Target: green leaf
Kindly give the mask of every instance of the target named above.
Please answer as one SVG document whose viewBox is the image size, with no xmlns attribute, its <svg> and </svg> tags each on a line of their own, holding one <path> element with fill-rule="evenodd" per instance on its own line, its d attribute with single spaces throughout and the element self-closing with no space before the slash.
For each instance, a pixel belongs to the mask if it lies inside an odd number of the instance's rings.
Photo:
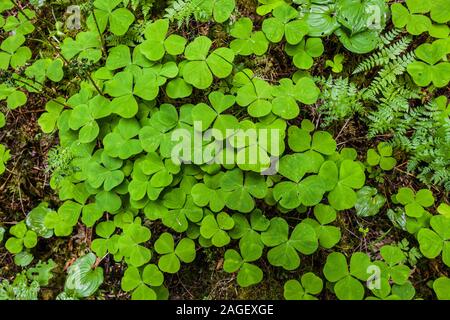
<svg viewBox="0 0 450 320">
<path fill-rule="evenodd" d="M 397 201 L 406 206 L 405 207 L 405 211 L 408 216 L 418 218 L 422 216 L 425 212 L 425 208 L 429 207 L 433 205 L 435 200 L 431 191 L 425 189 L 419 190 L 415 195 L 413 190 L 409 188 L 403 188 L 405 187 L 399 189 L 398 193 L 396 196 Z"/>
<path fill-rule="evenodd" d="M 186 39 L 178 35 L 171 35 L 165 40 L 164 44 L 166 51 L 171 55 L 179 55 L 183 53 L 184 52 L 187 41 Z"/>
<path fill-rule="evenodd" d="M 377 30 L 371 30 L 369 29 L 363 32 L 358 33 L 354 35 L 350 35 L 341 28 L 341 29 L 336 30 L 335 34 L 338 36 L 341 42 L 345 47 L 347 49 L 352 52 L 359 54 L 364 54 L 373 51 L 377 46 L 379 42 L 379 34 Z"/>
<path fill-rule="evenodd" d="M 4 145 L 0 144 L 0 174 L 4 173 L 6 169 L 5 165 L 10 158 L 10 151 L 6 149 L 6 148 Z"/>
<path fill-rule="evenodd" d="M 215 2 L 214 0 L 213 14 L 214 20 L 218 23 L 222 23 L 229 19 L 236 6 L 235 0 L 216 0 Z"/>
<path fill-rule="evenodd" d="M 253 23 L 251 19 L 247 17 L 243 17 L 236 21 L 236 22 L 232 27 L 230 31 L 231 36 L 235 38 L 230 44 L 230 48 L 233 50 L 236 55 L 248 56 L 254 54 L 261 56 L 267 52 L 269 46 L 269 42 L 266 37 L 264 33 L 261 31 L 252 32 L 253 28 Z"/>
<path fill-rule="evenodd" d="M 216 119 L 218 115 L 214 110 L 207 105 L 203 103 L 200 103 L 195 106 L 192 110 L 192 117 L 193 121 L 198 121 L 202 123 L 202 130 L 205 131 L 211 126 Z"/>
<path fill-rule="evenodd" d="M 365 176 L 364 171 L 358 163 L 347 159 L 342 162 L 340 167 L 339 174 L 339 181 L 335 189 L 330 192 L 328 198 L 331 205 L 337 210 L 344 210 L 352 208 L 356 204 L 357 200 L 357 196 L 353 189 L 359 189 L 363 187 L 365 182 Z"/>
<path fill-rule="evenodd" d="M 333 155 L 336 150 L 337 142 L 333 139 L 332 135 L 327 132 L 319 131 L 314 134 L 312 142 L 312 150 L 318 151 L 319 152 L 325 155 Z"/>
<path fill-rule="evenodd" d="M 143 42 L 141 47 L 141 51 L 144 56 L 151 61 L 157 61 L 163 58 L 165 53 L 165 48 L 164 44 L 165 40 L 169 27 L 169 21 L 165 19 L 161 20 L 157 20 L 146 27 L 145 36 L 147 40 Z M 175 39 L 171 39 L 168 43 L 169 50 L 174 51 L 178 50 L 177 45 L 178 45 L 177 41 L 172 41 Z"/>
<path fill-rule="evenodd" d="M 266 231 L 261 234 L 261 239 L 266 246 L 273 247 L 287 241 L 288 239 L 289 226 L 285 220 L 281 218 L 274 218 L 270 221 L 270 225 L 267 231 Z"/>
<path fill-rule="evenodd" d="M 349 160 L 344 160 L 341 164 L 339 174 L 339 182 L 346 186 L 356 189 L 363 188 L 365 181 L 365 177 L 363 169 L 356 162 Z"/>
<path fill-rule="evenodd" d="M 185 52 L 185 56 L 187 60 L 193 61 L 197 60 L 201 61 L 205 61 L 212 45 L 212 41 L 208 38 L 204 36 L 200 36 L 200 37 L 195 38 L 192 42 L 187 45 Z"/>
<path fill-rule="evenodd" d="M 377 215 L 383 207 L 386 202 L 386 198 L 382 195 L 378 193 L 377 189 L 366 186 L 357 192 L 357 201 L 355 205 L 355 208 L 358 216 L 364 217 L 368 217 Z"/>
<path fill-rule="evenodd" d="M 200 233 L 203 237 L 207 239 L 211 239 L 213 245 L 217 247 L 222 247 L 226 245 L 230 242 L 230 238 L 226 231 L 232 229 L 234 225 L 234 220 L 225 213 L 222 212 L 217 215 L 217 219 L 212 215 L 207 215 L 203 220 L 200 229 Z"/>
<path fill-rule="evenodd" d="M 110 70 L 114 70 L 123 68 L 131 64 L 131 56 L 129 47 L 128 47 L 124 45 L 118 45 L 120 46 L 113 47 L 109 52 L 108 59 L 107 57 L 106 63 L 106 67 Z"/>
<path fill-rule="evenodd" d="M 444 0 L 437 0 L 431 2 L 431 17 L 435 22 L 440 23 L 447 23 L 450 19 L 450 10 L 448 6 L 448 1 Z"/>
<path fill-rule="evenodd" d="M 284 295 L 287 300 L 316 300 L 318 299 L 311 295 L 319 294 L 323 288 L 323 281 L 312 272 L 308 272 L 301 277 L 301 283 L 296 280 L 290 280 L 284 284 Z"/>
<path fill-rule="evenodd" d="M 321 204 L 319 204 L 314 207 L 314 215 L 319 222 L 319 223 L 323 225 L 328 224 L 335 221 L 337 216 L 336 211 L 331 207 L 327 205 Z"/>
<path fill-rule="evenodd" d="M 313 58 L 316 58 L 322 55 L 324 51 L 324 47 L 321 38 L 308 38 L 305 42 L 305 40 L 301 41 L 297 46 L 287 45 L 286 48 L 286 53 L 293 57 L 294 64 L 297 68 L 305 70 L 309 69 L 313 66 L 314 62 Z"/>
<path fill-rule="evenodd" d="M 360 280 L 365 281 L 369 278 L 369 274 L 367 271 L 369 267 L 371 264 L 370 257 L 365 253 L 359 252 L 355 252 L 350 259 L 350 274 L 354 277 Z"/>
<path fill-rule="evenodd" d="M 0 128 L 3 128 L 6 124 L 6 120 L 5 116 L 1 111 L 0 114 Z"/>
<path fill-rule="evenodd" d="M 175 250 L 175 254 L 179 257 L 180 260 L 186 263 L 190 263 L 194 260 L 196 256 L 196 252 L 195 245 L 194 241 L 188 238 L 183 238 L 178 244 Z"/>
<path fill-rule="evenodd" d="M 327 60 L 326 63 L 326 67 L 330 67 L 332 68 L 332 72 L 337 73 L 339 73 L 343 71 L 343 62 L 345 58 L 344 55 L 340 54 L 338 54 L 334 56 L 333 60 Z"/>
<path fill-rule="evenodd" d="M 156 292 L 152 289 L 144 285 L 140 285 L 133 293 L 132 296 L 132 300 L 157 300 L 157 296 Z"/>
<path fill-rule="evenodd" d="M 319 37 L 331 35 L 334 31 L 340 27 L 340 25 L 336 18 L 336 12 L 334 6 L 320 3 L 316 4 L 311 4 L 311 8 L 305 15 L 305 19 L 307 22 L 309 27 L 309 31 L 308 35 L 314 37 Z"/>
<path fill-rule="evenodd" d="M 166 89 L 167 94 L 170 98 L 175 99 L 179 99 L 189 97 L 192 93 L 192 86 L 185 81 L 184 79 L 180 78 L 175 78 L 177 79 L 172 80 L 167 84 Z"/>
<path fill-rule="evenodd" d="M 419 13 L 423 14 L 427 13 L 431 10 L 431 6 L 430 2 L 426 1 L 411 0 L 407 0 L 406 3 L 411 13 Z"/>
<path fill-rule="evenodd" d="M 158 239 L 155 243 L 155 250 L 160 254 L 164 254 L 173 253 L 175 249 L 174 244 L 173 236 L 171 234 L 167 233 L 163 233 Z"/>
<path fill-rule="evenodd" d="M 66 279 L 65 286 L 65 290 L 73 293 L 77 297 L 81 298 L 85 298 L 93 295 L 98 289 L 103 282 L 103 269 L 100 267 L 94 267 L 97 259 L 95 255 L 91 253 L 79 258 L 69 267 L 67 271 L 68 275 Z"/>
<path fill-rule="evenodd" d="M 437 210 L 440 214 L 445 216 L 449 218 L 450 218 L 450 205 L 449 205 L 445 203 L 441 203 L 437 209 Z"/>
<path fill-rule="evenodd" d="M 284 243 L 269 250 L 267 256 L 268 260 L 272 265 L 282 267 L 287 270 L 294 270 L 298 268 L 300 264 L 300 259 L 294 247 L 288 243 Z"/>
<path fill-rule="evenodd" d="M 138 135 L 140 130 L 140 126 L 136 119 L 121 119 L 118 124 L 114 131 L 105 136 L 103 141 L 106 154 L 112 157 L 117 157 L 124 160 L 129 158 L 142 152 L 143 149 L 141 143 L 138 139 L 133 139 Z"/>
<path fill-rule="evenodd" d="M 226 272 L 233 273 L 239 270 L 243 263 L 243 259 L 242 258 L 237 251 L 232 249 L 228 249 L 225 253 L 224 258 L 224 265 L 223 267 Z"/>
<path fill-rule="evenodd" d="M 32 261 L 34 259 L 33 255 L 28 252 L 24 251 L 22 251 L 14 256 L 14 263 L 19 266 L 24 267 L 28 266 Z"/>
<path fill-rule="evenodd" d="M 199 89 L 205 89 L 212 85 L 213 77 L 211 72 L 206 62 L 204 61 L 192 61 L 185 65 L 183 72 L 183 77 L 186 82 L 190 84 Z"/>
<path fill-rule="evenodd" d="M 21 252 L 23 248 L 23 240 L 21 239 L 16 238 L 12 237 L 13 238 L 10 238 L 6 241 L 5 246 L 8 251 L 13 254 L 17 254 Z"/>
<path fill-rule="evenodd" d="M 380 249 L 380 253 L 381 255 L 388 265 L 395 265 L 404 262 L 406 258 L 405 255 L 402 250 L 398 247 L 389 245 L 385 245 Z"/>
<path fill-rule="evenodd" d="M 415 51 L 417 57 L 429 64 L 434 65 L 443 59 L 447 52 L 446 47 L 445 47 L 443 42 L 437 41 L 436 41 L 431 44 L 429 43 L 421 44 Z"/>
<path fill-rule="evenodd" d="M 334 290 L 336 295 L 339 300 L 362 300 L 364 296 L 364 287 L 359 281 L 352 277 L 348 277 L 348 276 L 336 283 Z"/>
<path fill-rule="evenodd" d="M 295 280 L 290 280 L 285 283 L 284 288 L 284 296 L 286 300 L 303 300 L 305 296 L 305 292 L 303 287 L 302 286 L 299 281 Z"/>
<path fill-rule="evenodd" d="M 157 266 L 153 264 L 148 264 L 144 269 L 142 275 L 142 279 L 145 284 L 155 287 L 158 287 L 162 285 L 164 281 L 164 277 L 163 273 L 159 270 Z"/>
<path fill-rule="evenodd" d="M 239 105 L 244 106 L 248 106 L 248 113 L 252 116 L 257 118 L 269 115 L 272 109 L 272 104 L 268 100 L 272 98 L 272 89 L 270 85 L 266 82 L 260 79 L 253 79 L 252 82 L 245 85 L 239 89 L 237 94 L 236 101 Z"/>
<path fill-rule="evenodd" d="M 234 66 L 233 63 L 235 57 L 234 53 L 231 49 L 225 48 L 219 48 L 214 51 L 210 54 L 206 60 L 208 66 L 213 74 L 217 77 L 222 79 L 228 77 L 232 72 Z"/>
<path fill-rule="evenodd" d="M 450 64 L 447 62 L 438 63 L 446 56 L 448 52 L 446 42 L 443 40 L 438 40 L 430 44 L 429 43 L 423 44 L 416 49 L 416 55 L 422 60 L 426 62 L 416 61 L 408 65 L 407 69 L 409 74 L 413 77 L 414 81 L 420 86 L 428 86 L 431 82 L 439 88 L 447 85 L 450 80 Z"/>
<path fill-rule="evenodd" d="M 299 43 L 308 32 L 308 27 L 305 21 L 301 20 L 294 20 L 298 15 L 295 9 L 288 5 L 281 5 L 274 9 L 273 14 L 273 18 L 264 19 L 262 29 L 268 39 L 272 42 L 277 43 L 281 41 L 284 35 L 285 35 L 288 43 L 294 45 Z"/>
<path fill-rule="evenodd" d="M 391 7 L 392 15 L 392 19 L 394 24 L 396 28 L 401 28 L 405 27 L 408 23 L 410 18 L 410 14 L 407 8 L 405 8 L 402 4 L 398 3 L 394 3 Z"/>
<path fill-rule="evenodd" d="M 130 267 L 126 270 L 123 278 L 122 279 L 121 286 L 123 290 L 128 292 L 133 291 L 132 296 L 132 300 L 156 300 L 157 298 L 156 292 L 148 286 L 159 286 L 164 282 L 164 277 L 161 271 L 154 265 L 150 264 L 145 267 L 141 275 L 136 267 Z"/>
<path fill-rule="evenodd" d="M 313 227 L 306 223 L 301 223 L 296 226 L 292 232 L 289 242 L 293 245 L 296 250 L 306 255 L 309 255 L 315 252 L 318 248 L 318 240 L 317 235 Z"/>
<path fill-rule="evenodd" d="M 118 5 L 118 1 L 112 1 L 111 4 L 107 4 L 105 0 L 96 0 L 93 5 L 100 10 L 94 10 L 97 19 L 100 20 L 100 24 L 106 25 L 106 22 L 102 21 L 109 21 L 110 31 L 117 36 L 121 36 L 125 34 L 135 19 L 134 15 L 128 9 L 124 8 L 120 8 L 113 10 Z"/>
<path fill-rule="evenodd" d="M 176 273 L 180 268 L 180 260 L 186 263 L 190 263 L 194 260 L 196 255 L 195 244 L 191 239 L 185 238 L 181 240 L 175 249 L 174 239 L 172 235 L 168 233 L 163 233 L 158 239 L 155 243 L 155 249 L 158 253 L 162 255 L 158 261 L 158 265 L 161 270 L 168 273 Z"/>
<path fill-rule="evenodd" d="M 247 173 L 244 180 L 244 175 L 242 171 L 238 169 L 234 169 L 225 173 L 221 180 L 221 189 L 226 192 L 225 203 L 228 208 L 239 211 L 239 212 L 248 213 L 254 209 L 255 205 L 255 201 L 253 197 L 260 199 L 264 198 L 267 194 L 268 190 L 264 177 L 254 173 Z"/>
<path fill-rule="evenodd" d="M 268 40 L 274 43 L 278 43 L 279 42 L 283 39 L 284 33 L 284 22 L 279 19 L 274 18 L 264 19 L 262 29 L 266 36 Z"/>
<path fill-rule="evenodd" d="M 442 276 L 434 281 L 433 284 L 433 288 L 439 300 L 450 300 L 450 279 L 446 277 Z"/>
<path fill-rule="evenodd" d="M 71 59 L 78 55 L 78 59 L 85 58 L 94 62 L 98 61 L 101 57 L 102 54 L 100 49 L 101 47 L 101 39 L 97 32 L 80 32 L 76 37 L 76 41 L 71 38 L 66 38 L 63 43 L 61 47 L 61 52 L 63 56 L 67 59 Z"/>
<path fill-rule="evenodd" d="M 443 249 L 443 242 L 439 235 L 433 231 L 425 228 L 420 230 L 417 237 L 420 245 L 420 249 L 423 255 L 429 259 L 433 259 L 437 257 L 441 253 Z"/>
<path fill-rule="evenodd" d="M 219 78 L 225 78 L 230 75 L 233 69 L 233 65 L 234 55 L 233 51 L 227 48 L 221 48 L 214 50 L 208 57 L 208 53 L 212 43 L 210 39 L 204 36 L 198 37 L 186 47 L 185 55 L 189 62 L 187 62 L 183 69 L 183 77 L 186 82 L 200 89 L 206 89 L 213 83 L 213 74 Z"/>
<path fill-rule="evenodd" d="M 249 263 L 243 263 L 243 264 L 238 273 L 237 277 L 237 281 L 240 286 L 244 288 L 247 287 L 257 284 L 261 282 L 263 278 L 263 273 L 261 269 L 259 267 Z"/>
<path fill-rule="evenodd" d="M 141 276 L 139 272 L 138 268 L 131 266 L 132 267 L 128 267 L 124 274 L 124 275 L 121 282 L 121 289 L 127 292 L 131 291 L 138 287 L 141 282 Z"/>
<path fill-rule="evenodd" d="M 420 15 L 412 14 L 414 15 L 410 15 L 408 23 L 406 27 L 407 30 L 410 34 L 415 35 L 419 35 L 429 30 L 431 26 L 431 21 L 428 17 Z"/>
<path fill-rule="evenodd" d="M 312 138 L 309 132 L 303 129 L 301 129 L 295 126 L 291 126 L 288 130 L 288 143 L 290 148 L 295 152 L 303 152 L 310 149 Z"/>
<path fill-rule="evenodd" d="M 33 231 L 28 231 L 23 239 L 23 243 L 25 247 L 29 249 L 35 247 L 37 244 L 37 234 Z"/>
<path fill-rule="evenodd" d="M 21 91 L 16 90 L 9 95 L 7 99 L 7 107 L 13 110 L 21 106 L 25 105 L 27 101 L 27 97 L 25 93 Z"/>
<path fill-rule="evenodd" d="M 173 274 L 178 272 L 181 266 L 180 264 L 180 260 L 178 258 L 175 254 L 176 253 L 170 253 L 162 256 L 160 258 L 158 262 L 158 267 L 164 272 Z"/>
<path fill-rule="evenodd" d="M 312 272 L 308 272 L 301 277 L 301 282 L 307 293 L 315 294 L 319 294 L 322 291 L 323 287 L 323 283 L 322 279 L 317 276 L 313 273 Z"/>
<path fill-rule="evenodd" d="M 4 237 L 4 235 L 6 231 L 3 227 L 0 227 L 0 242 L 2 242 Z"/>
<path fill-rule="evenodd" d="M 81 212 L 82 206 L 79 204 L 72 201 L 67 201 L 59 208 L 58 212 L 49 212 L 45 217 L 44 223 L 46 228 L 53 229 L 56 236 L 69 236 L 72 232 L 73 228 L 77 223 Z"/>
<path fill-rule="evenodd" d="M 329 254 L 327 258 L 326 263 L 324 267 L 323 272 L 327 280 L 331 282 L 336 282 L 349 275 L 349 272 L 346 258 L 342 253 L 336 252 L 332 252 L 334 253 Z"/>
</svg>

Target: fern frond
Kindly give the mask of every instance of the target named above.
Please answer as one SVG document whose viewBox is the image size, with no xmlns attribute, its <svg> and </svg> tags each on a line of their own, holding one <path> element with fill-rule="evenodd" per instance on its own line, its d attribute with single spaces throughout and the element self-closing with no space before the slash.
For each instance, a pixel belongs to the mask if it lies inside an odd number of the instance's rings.
<svg viewBox="0 0 450 320">
<path fill-rule="evenodd" d="M 388 86 L 396 82 L 398 77 L 399 76 L 404 74 L 408 65 L 415 60 L 415 54 L 410 52 L 387 64 L 378 74 L 364 93 L 364 97 L 373 97 L 377 95 L 386 90 Z"/>
<path fill-rule="evenodd" d="M 131 8 L 135 11 L 141 10 L 140 11 L 145 19 L 146 18 L 150 12 L 157 0 L 124 0 L 124 4 L 126 7 L 129 1 L 131 5 Z"/>
<path fill-rule="evenodd" d="M 150 20 L 140 24 L 131 26 L 125 35 L 121 36 L 117 36 L 112 34 L 106 38 L 108 46 L 117 46 L 121 44 L 131 47 L 135 47 L 138 44 L 142 43 L 145 39 L 144 33 L 146 28 L 151 22 Z"/>
<path fill-rule="evenodd" d="M 169 5 L 166 9 L 166 13 L 164 17 L 168 19 L 172 22 L 177 20 L 179 28 L 184 24 L 188 24 L 191 18 L 201 21 L 210 19 L 210 13 L 205 11 L 205 2 L 209 0 L 169 0 Z"/>
<path fill-rule="evenodd" d="M 400 122 L 406 129 L 410 133 L 396 131 L 393 141 L 395 146 L 400 149 L 404 150 L 410 154 L 410 158 L 407 169 L 411 172 L 418 172 L 417 178 L 425 184 L 431 184 L 440 185 L 450 191 L 450 119 L 444 110 L 440 109 L 436 101 L 432 101 L 424 105 L 414 108 L 404 114 L 403 118 Z"/>
<path fill-rule="evenodd" d="M 360 63 L 354 71 L 353 74 L 364 72 L 368 72 L 376 67 L 382 66 L 386 66 L 389 62 L 395 60 L 407 50 L 412 41 L 412 37 L 407 36 L 400 39 L 400 40 L 388 46 L 382 48 Z"/>
<path fill-rule="evenodd" d="M 399 29 L 395 28 L 381 35 L 380 40 L 380 48 L 382 48 L 389 45 L 402 33 L 402 29 Z"/>
<path fill-rule="evenodd" d="M 363 107 L 357 87 L 346 78 L 340 78 L 334 79 L 330 76 L 328 79 L 322 78 L 317 78 L 317 82 L 322 88 L 322 92 L 319 103 L 318 110 L 324 116 L 323 119 L 322 126 L 327 126 L 334 121 L 340 121 L 351 117 L 355 114 L 363 111 Z"/>
</svg>

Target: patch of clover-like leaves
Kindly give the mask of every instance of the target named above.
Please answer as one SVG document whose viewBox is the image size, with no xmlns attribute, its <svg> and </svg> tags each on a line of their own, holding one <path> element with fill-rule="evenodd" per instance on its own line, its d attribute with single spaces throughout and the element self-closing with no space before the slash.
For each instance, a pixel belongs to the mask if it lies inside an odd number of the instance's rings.
<svg viewBox="0 0 450 320">
<path fill-rule="evenodd" d="M 332 225 L 336 218 L 336 211 L 353 208 L 357 200 L 356 191 L 365 184 L 364 166 L 353 157 L 338 152 L 336 143 L 329 133 L 317 130 L 309 120 L 303 120 L 301 127 L 291 126 L 288 121 L 299 117 L 305 104 L 315 104 L 321 91 L 309 77 L 279 80 L 279 84 L 272 84 L 258 77 L 249 69 L 238 70 L 233 62 L 239 57 L 259 48 L 245 42 L 266 38 L 263 33 L 252 33 L 252 25 L 244 20 L 238 21 L 231 34 L 236 37 L 230 48 L 217 48 L 209 38 L 202 36 L 189 40 L 172 32 L 167 20 L 156 20 L 147 27 L 144 41 L 134 47 L 119 45 L 108 49 L 105 64 L 93 72 L 92 76 L 101 94 L 88 82 L 82 82 L 79 91 L 66 100 L 49 101 L 39 122 L 45 133 L 58 132 L 61 146 L 71 151 L 73 174 L 51 180 L 63 203 L 58 211 L 50 211 L 43 219 L 44 226 L 59 236 L 69 236 L 80 219 L 87 227 L 94 227 L 96 236 L 90 249 L 100 258 L 109 254 L 118 262 L 124 261 L 128 266 L 121 287 L 136 299 L 153 299 L 165 297 L 164 273 L 177 273 L 184 263 L 193 262 L 198 247 L 226 247 L 237 241 L 239 250 L 229 248 L 225 254 L 224 269 L 237 274 L 237 282 L 244 287 L 262 281 L 263 273 L 257 262 L 265 256 L 272 265 L 292 270 L 299 267 L 302 255 L 311 255 L 321 247 L 329 249 L 337 244 L 341 236 L 340 229 Z M 251 165 L 239 162 L 223 164 L 210 162 L 215 159 L 222 159 L 223 154 L 213 154 L 208 158 L 180 158 L 191 161 L 179 162 L 171 158 L 176 141 L 171 140 L 175 129 L 200 136 L 205 147 L 212 143 L 201 135 L 209 129 L 215 129 L 222 134 L 218 142 L 229 142 L 235 149 L 235 159 L 247 157 L 255 146 L 259 156 L 257 163 Z M 92 28 L 63 43 L 62 52 L 71 59 L 88 59 L 97 62 L 102 53 L 97 28 Z M 108 30 L 119 36 L 133 20 L 118 4 L 98 1 L 95 12 L 100 24 L 100 31 Z M 233 140 L 226 129 L 278 130 L 279 150 L 259 143 Z M 281 217 L 268 218 L 257 208 L 261 201 L 284 212 L 314 208 L 315 216 L 298 223 L 292 231 L 286 219 Z M 285 33 L 292 45 L 299 43 L 302 37 L 293 35 L 291 29 L 302 23 L 289 21 L 294 14 L 281 10 L 267 26 L 285 24 Z M 32 245 L 25 229 L 17 234 L 13 251 L 21 251 L 21 244 Z M 279 158 L 278 173 L 270 177 L 260 174 L 269 167 L 274 156 Z M 78 297 L 83 297 L 90 293 L 90 287 L 82 290 L 68 281 L 68 289 Z M 164 225 L 167 231 L 154 239 L 150 225 L 156 223 Z M 100 279 L 101 273 L 86 273 L 86 277 Z M 228 87 L 211 87 L 216 83 L 228 84 Z M 206 96 L 194 95 L 200 89 Z M 329 205 L 321 204 L 328 198 Z"/>
</svg>

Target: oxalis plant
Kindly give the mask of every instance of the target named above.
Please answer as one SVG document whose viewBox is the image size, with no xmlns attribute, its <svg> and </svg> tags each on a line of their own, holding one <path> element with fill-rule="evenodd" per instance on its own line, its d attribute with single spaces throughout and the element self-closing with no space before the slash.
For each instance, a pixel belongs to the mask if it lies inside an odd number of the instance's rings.
<svg viewBox="0 0 450 320">
<path fill-rule="evenodd" d="M 29 93 L 42 93 L 46 98 L 45 110 L 38 121 L 43 133 L 58 135 L 59 147 L 65 154 L 63 170 L 53 172 L 50 185 L 59 196 L 60 205 L 53 207 L 44 202 L 7 231 L 0 227 L 0 239 L 22 267 L 33 262 L 32 250 L 42 238 L 69 237 L 81 226 L 93 231 L 93 239 L 86 251 L 68 266 L 64 288 L 58 299 L 82 299 L 97 295 L 107 275 L 101 266 L 105 258 L 124 267 L 119 287 L 133 299 L 169 299 L 168 282 L 172 275 L 181 272 L 206 249 L 223 253 L 223 270 L 233 276 L 240 287 L 256 286 L 263 281 L 269 266 L 293 276 L 284 285 L 285 299 L 314 300 L 326 290 L 339 299 L 412 299 L 416 296 L 406 255 L 397 245 L 385 244 L 370 254 L 355 250 L 342 253 L 340 242 L 346 231 L 342 219 L 354 212 L 362 219 L 378 215 L 388 199 L 367 184 L 366 172 L 377 166 L 388 172 L 396 167 L 397 161 L 391 147 L 384 142 L 369 150 L 365 162 L 353 148 L 342 148 L 330 132 L 322 130 L 307 114 L 318 103 L 321 92 L 313 77 L 307 72 L 325 51 L 323 37 L 335 34 L 346 49 L 355 53 L 366 53 L 377 47 L 377 39 L 386 22 L 388 8 L 383 1 L 281 1 L 261 0 L 257 13 L 265 17 L 259 27 L 247 17 L 234 17 L 235 1 L 208 1 L 202 9 L 217 22 L 228 24 L 229 45 L 202 34 L 189 36 L 174 29 L 169 18 L 147 21 L 140 38 L 114 45 L 107 41 L 112 37 L 128 37 L 142 22 L 127 1 L 94 0 L 87 15 L 85 28 L 55 44 L 51 38 L 48 45 L 53 51 L 50 57 L 37 56 L 26 46 L 27 35 L 34 31 L 35 12 L 23 10 L 15 1 L 0 1 L 0 11 L 19 10 L 18 18 L 0 21 L 5 32 L 15 31 L 0 46 L 0 69 L 15 75 L 11 81 L 0 84 L 0 96 L 11 110 L 25 105 Z M 449 266 L 448 205 L 442 203 L 436 216 L 431 214 L 435 199 L 431 191 L 400 188 L 392 201 L 398 211 L 389 216 L 415 237 L 422 254 L 428 259 L 441 258 Z M 416 49 L 420 62 L 410 65 L 408 71 L 417 84 L 443 86 L 448 79 L 440 79 L 436 72 L 445 67 L 443 42 Z M 271 47 L 281 42 L 294 67 L 302 71 L 273 81 L 248 66 L 246 57 L 264 56 Z M 47 86 L 59 83 L 75 70 L 76 89 L 63 93 L 47 92 Z M 30 274 L 29 279 L 46 286 L 53 265 L 44 266 L 40 263 Z M 306 266 L 305 261 L 318 254 L 323 256 L 323 268 L 317 272 L 294 273 Z M 369 4 L 381 10 L 381 20 L 373 26 L 363 23 L 369 14 L 363 8 Z M 448 278 L 440 277 L 432 286 L 439 298 L 448 297 Z M 0 144 L 0 174 L 9 156 L 8 151 Z M 336 55 L 332 62 L 333 72 L 340 72 L 343 56 Z M 423 76 L 422 69 L 433 70 L 431 77 Z"/>
</svg>

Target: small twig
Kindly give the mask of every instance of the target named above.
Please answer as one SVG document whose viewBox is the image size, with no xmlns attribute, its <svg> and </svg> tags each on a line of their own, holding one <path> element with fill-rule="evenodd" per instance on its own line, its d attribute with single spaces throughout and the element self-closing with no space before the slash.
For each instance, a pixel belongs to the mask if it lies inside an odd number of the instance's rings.
<svg viewBox="0 0 450 320">
<path fill-rule="evenodd" d="M 345 130 L 349 123 L 351 119 L 349 119 L 351 118 L 347 119 L 343 127 L 342 127 L 335 140 L 337 141 L 342 134 L 344 130 Z"/>
<path fill-rule="evenodd" d="M 416 178 L 416 176 L 406 171 L 402 170 L 397 167 L 395 167 L 394 170 L 396 170 L 400 172 L 408 175 L 414 178 Z"/>
<path fill-rule="evenodd" d="M 357 138 L 353 138 L 337 144 L 337 146 L 340 146 L 346 144 L 350 142 L 355 141 L 365 140 L 367 138 L 365 137 L 355 137 Z"/>
<path fill-rule="evenodd" d="M 25 208 L 24 210 L 24 208 L 22 199 L 22 195 L 21 191 L 20 182 L 18 185 L 19 199 L 21 206 L 22 212 L 26 218 Z"/>
</svg>

